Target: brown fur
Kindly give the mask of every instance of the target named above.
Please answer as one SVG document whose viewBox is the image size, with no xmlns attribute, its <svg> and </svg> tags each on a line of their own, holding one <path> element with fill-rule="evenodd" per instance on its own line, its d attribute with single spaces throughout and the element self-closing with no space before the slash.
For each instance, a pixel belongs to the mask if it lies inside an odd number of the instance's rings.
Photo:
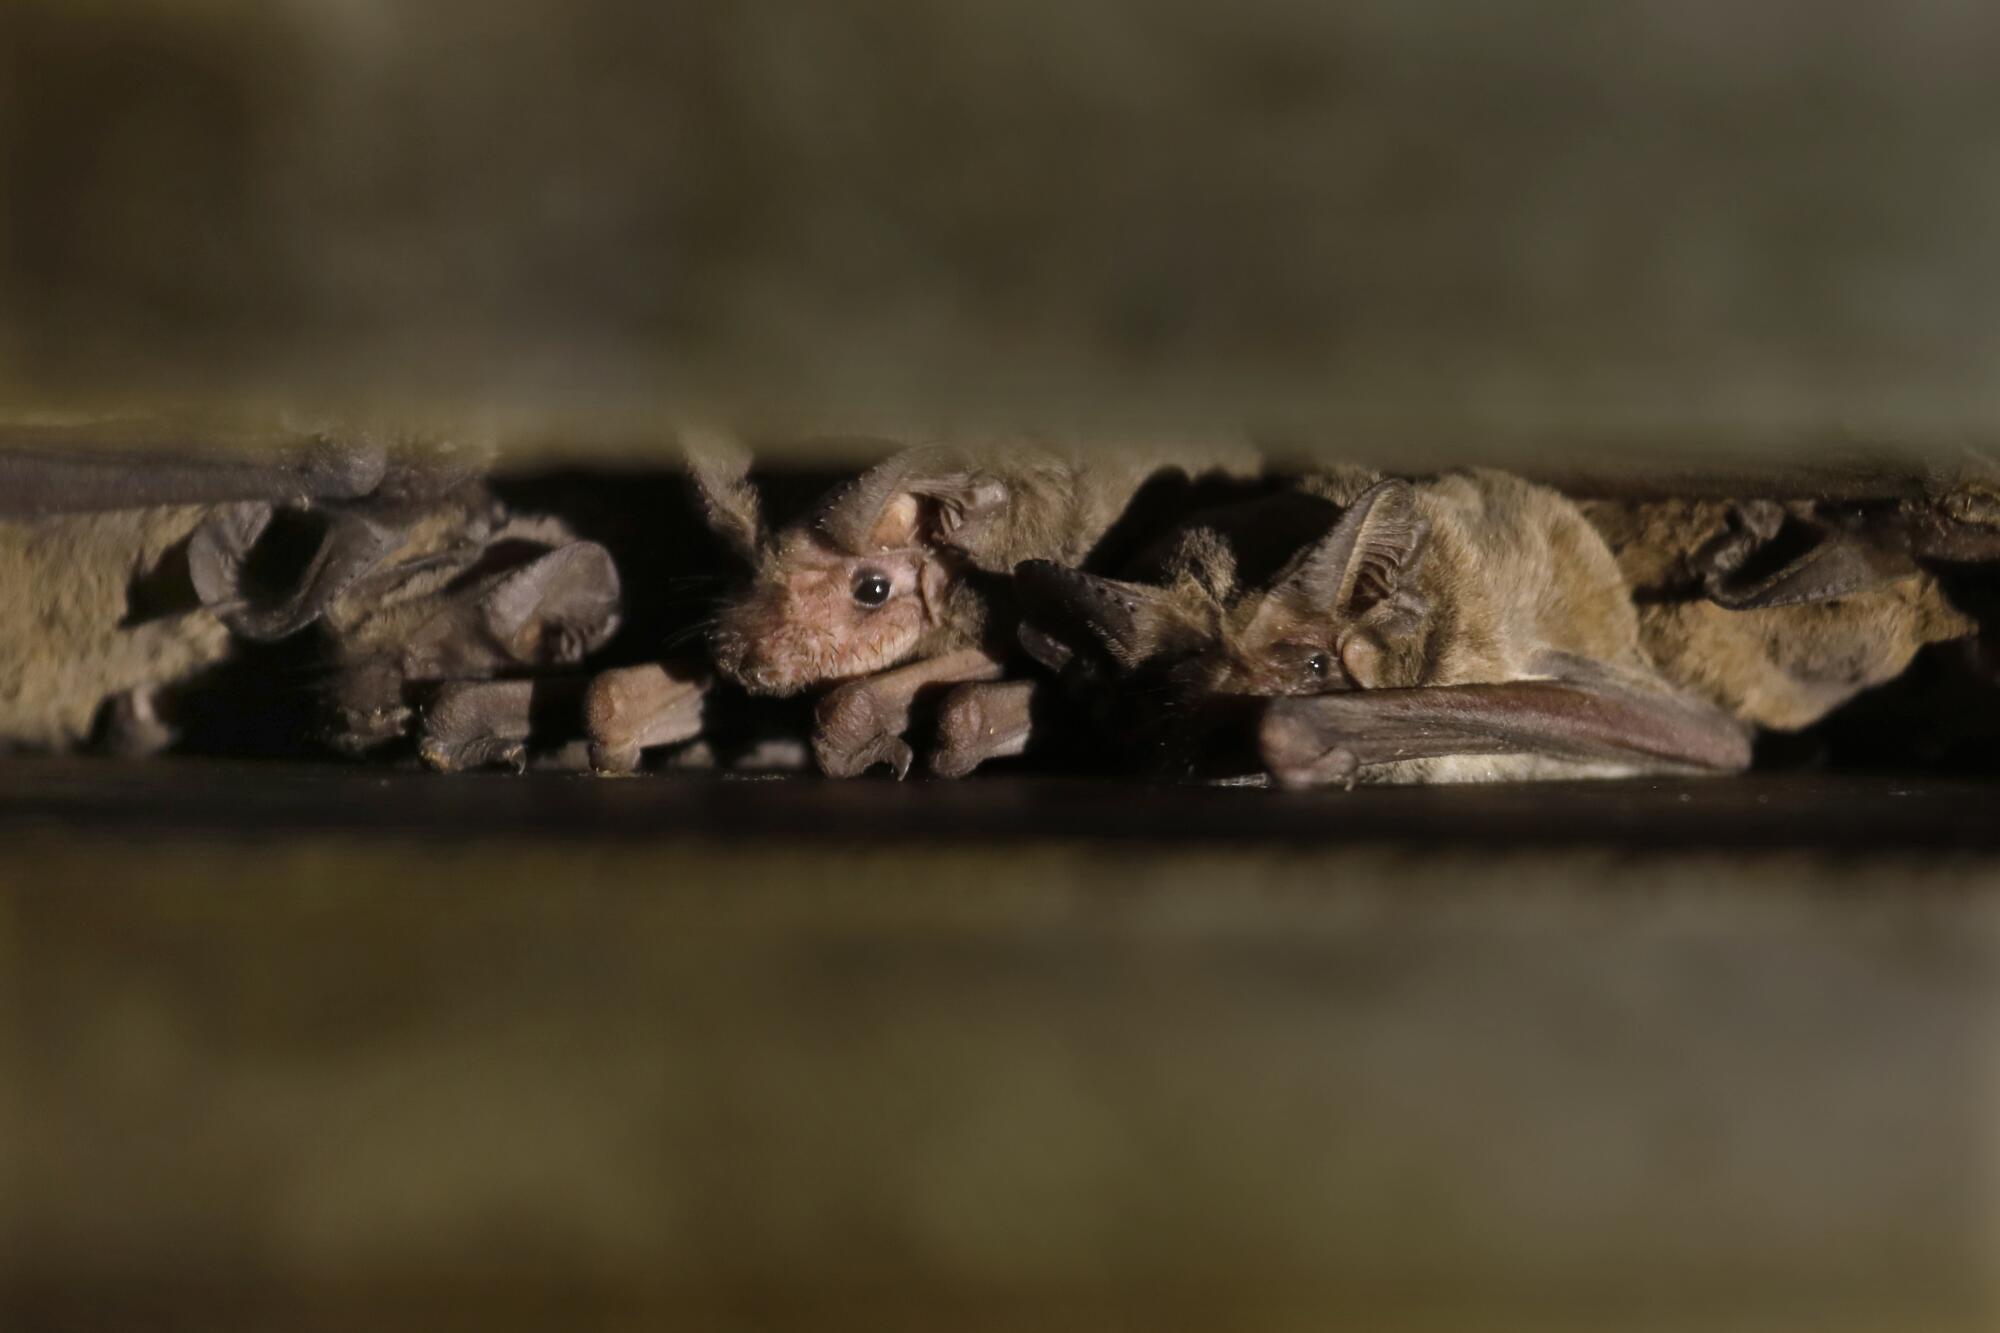
<svg viewBox="0 0 2000 1333">
<path fill-rule="evenodd" d="M 336 746 L 356 752 L 406 733 L 415 717 L 408 696 L 409 685 L 482 680 L 544 668 L 575 665 L 610 638 L 618 626 L 616 574 L 603 556 L 600 578 L 608 587 L 590 590 L 577 606 L 552 598 L 503 634 L 486 611 L 499 582 L 535 560 L 578 545 L 575 535 L 559 519 L 509 515 L 481 483 L 471 482 L 425 500 L 402 518 L 400 541 L 378 566 L 333 600 L 320 622 L 335 666 Z"/>
<path fill-rule="evenodd" d="M 1354 609 L 1319 605 L 1283 578 L 1272 586 L 1237 587 L 1226 566 L 1240 537 L 1206 525 L 1187 534 L 1163 590 L 1126 585 L 1148 622 L 1125 666 L 1166 651 L 1191 659 L 1181 674 L 1203 692 L 1268 696 L 1324 692 L 1328 689 L 1470 684 L 1536 678 L 1552 653 L 1591 658 L 1625 671 L 1645 671 L 1636 617 L 1612 555 L 1572 504 L 1553 492 L 1501 473 L 1469 470 L 1410 487 L 1408 503 L 1424 534 L 1396 595 Z M 1335 484 L 1317 478 L 1301 489 L 1353 503 L 1360 479 L 1346 477 Z M 1313 658 L 1323 659 L 1323 670 L 1306 669 Z"/>
<path fill-rule="evenodd" d="M 174 507 L 0 522 L 0 743 L 61 752 L 86 742 L 106 701 L 122 694 L 147 691 L 181 682 L 225 658 L 230 636 L 215 614 L 197 605 L 144 620 L 134 620 L 133 584 L 156 571 L 182 545 L 206 512 L 202 507 Z"/>
<path fill-rule="evenodd" d="M 129 695 L 147 717 L 151 693 L 181 684 L 230 657 L 234 643 L 218 607 L 202 606 L 175 561 L 213 507 L 184 505 L 0 522 L 0 743 L 61 752 L 87 742 L 108 702 Z M 481 616 L 478 591 L 528 558 L 575 542 L 566 528 L 550 519 L 508 518 L 480 484 L 466 482 L 415 502 L 398 497 L 400 542 L 384 558 L 331 601 L 318 625 L 334 667 L 333 693 L 343 712 L 342 734 L 358 747 L 403 732 L 411 718 L 402 698 L 405 682 L 487 678 L 507 671 L 573 661 L 608 637 L 616 617 L 573 627 L 557 616 L 530 615 L 504 643 Z M 134 591 L 148 581 L 166 588 L 166 609 L 142 607 Z"/>
<path fill-rule="evenodd" d="M 1192 473 L 1233 465 L 1240 474 L 1251 470 L 1247 453 L 1213 450 L 1095 452 L 1086 459 L 1051 447 L 995 447 L 915 450 L 884 465 L 903 474 L 895 484 L 870 489 L 871 472 L 831 498 L 814 518 L 757 541 L 754 576 L 716 618 L 711 641 L 720 672 L 756 693 L 785 694 L 972 647 L 1004 648 L 989 598 L 970 575 L 1003 576 L 1024 559 L 1050 559 L 1079 564 L 1125 511 L 1142 484 L 1164 468 L 1180 467 Z M 713 522 L 733 545 L 755 520 L 754 506 L 724 478 L 699 474 Z M 861 580 L 885 579 L 890 594 L 880 606 L 865 606 L 855 595 Z"/>
<path fill-rule="evenodd" d="M 1046 590 L 1071 621 L 1099 639 L 1115 667 L 1142 694 L 1153 691 L 1170 716 L 1193 720 L 1229 715 L 1194 703 L 1232 695 L 1266 698 L 1422 687 L 1473 687 L 1544 681 L 1656 700 L 1663 713 L 1690 719 L 1696 734 L 1728 739 L 1729 722 L 1686 695 L 1682 678 L 1660 670 L 1647 651 L 1631 589 L 1604 538 L 1575 504 L 1553 491 L 1504 474 L 1473 469 L 1415 483 L 1345 475 L 1307 480 L 1299 489 L 1331 500 L 1339 516 L 1272 580 L 1244 586 L 1233 578 L 1231 537 L 1217 528 L 1190 533 L 1164 587 L 1113 583 L 1050 570 L 1023 571 L 1032 597 Z M 1438 782 L 1620 774 L 1644 770 L 1649 760 L 1561 758 L 1529 752 L 1384 759 L 1348 780 Z M 1176 763 L 1185 746 L 1141 711 L 1125 720 L 1135 738 Z M 1716 750 L 1747 755 L 1738 744 Z"/>
<path fill-rule="evenodd" d="M 1234 580 L 1234 537 L 1213 526 L 1185 534 L 1158 587 L 1048 576 L 1102 640 L 1119 673 L 1167 670 L 1176 697 L 1302 695 L 1353 689 L 1470 685 L 1592 677 L 1660 696 L 1699 699 L 1743 723 L 1782 729 L 1807 726 L 1864 689 L 1897 676 L 1922 645 L 1963 637 L 1975 627 L 1947 601 L 1935 578 L 1921 572 L 1832 600 L 1732 611 L 1705 598 L 1701 562 L 1731 521 L 1732 505 L 1711 500 L 1577 505 L 1553 491 L 1496 472 L 1466 471 L 1399 488 L 1393 482 L 1363 493 L 1356 475 L 1308 480 L 1300 492 L 1323 494 L 1344 509 L 1336 529 L 1307 548 L 1275 582 L 1244 588 Z M 1393 763 L 1372 778 L 1431 781 L 1581 772 L 1579 765 L 1510 756 Z M 1366 588 L 1350 605 L 1328 597 L 1329 579 L 1310 577 L 1316 550 L 1339 546 L 1339 530 L 1374 521 L 1374 546 L 1346 561 L 1343 588 Z"/>
<path fill-rule="evenodd" d="M 1341 661 L 1351 684 L 1365 688 L 1486 683 L 1536 678 L 1552 652 L 1588 658 L 1628 670 L 1644 670 L 1635 618 L 1615 562 L 1574 506 L 1554 492 L 1497 472 L 1471 470 L 1417 485 L 1412 496 L 1416 514 L 1428 529 L 1412 583 L 1414 612 L 1384 625 L 1379 610 L 1353 617 L 1271 598 L 1247 597 L 1230 608 L 1223 622 L 1223 650 L 1215 664 L 1218 686 L 1232 693 L 1314 693 L 1295 675 L 1287 675 L 1278 648 L 1290 644 L 1326 651 Z"/>
<path fill-rule="evenodd" d="M 1864 690 L 1900 676 L 1922 646 L 1961 638 L 1975 631 L 1973 622 L 1949 604 L 1934 575 L 1923 571 L 1831 601 L 1737 611 L 1719 606 L 1699 596 L 1695 556 L 1727 526 L 1731 505 L 1716 501 L 1666 501 L 1642 504 L 1591 504 L 1585 510 L 1611 547 L 1639 603 L 1641 638 L 1647 653 L 1667 677 L 1750 723 L 1780 731 L 1811 725 Z"/>
</svg>

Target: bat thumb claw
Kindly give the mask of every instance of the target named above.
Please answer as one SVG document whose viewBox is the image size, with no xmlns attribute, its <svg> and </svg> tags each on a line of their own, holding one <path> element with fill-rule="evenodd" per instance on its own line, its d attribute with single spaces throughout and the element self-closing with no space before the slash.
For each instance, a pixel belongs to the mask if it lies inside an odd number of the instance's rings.
<svg viewBox="0 0 2000 1333">
<path fill-rule="evenodd" d="M 1350 790 L 1358 781 L 1360 765 L 1356 752 L 1337 738 L 1327 736 L 1317 717 L 1300 700 L 1282 699 L 1273 700 L 1266 708 L 1258 729 L 1259 751 L 1265 766 L 1278 785 L 1291 789 L 1338 784 Z"/>
</svg>

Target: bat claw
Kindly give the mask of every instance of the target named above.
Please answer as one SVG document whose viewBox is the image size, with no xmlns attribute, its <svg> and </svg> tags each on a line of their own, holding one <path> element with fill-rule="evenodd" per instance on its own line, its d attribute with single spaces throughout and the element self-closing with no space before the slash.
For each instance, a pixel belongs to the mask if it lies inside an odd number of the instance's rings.
<svg viewBox="0 0 2000 1333">
<path fill-rule="evenodd" d="M 704 701 L 710 682 L 705 671 L 682 664 L 658 663 L 601 672 L 585 690 L 584 713 L 592 768 L 601 773 L 629 773 L 639 769 L 646 749 L 693 740 L 702 730 Z"/>
<path fill-rule="evenodd" d="M 527 770 L 527 752 L 524 742 L 491 736 L 452 741 L 437 737 L 426 737 L 419 746 L 419 756 L 434 772 L 453 773 L 489 767 L 505 768 L 518 775 Z"/>
<path fill-rule="evenodd" d="M 940 707 L 937 726 L 938 744 L 929 759 L 929 770 L 936 776 L 955 779 L 967 776 L 987 760 L 1021 754 L 1027 747 L 1031 729 L 1030 702 L 1037 686 L 1032 682 L 973 682 L 953 688 Z"/>
<path fill-rule="evenodd" d="M 107 706 L 102 728 L 104 749 L 121 758 L 138 758 L 156 755 L 168 749 L 177 738 L 177 732 L 157 712 L 157 690 L 149 687 L 126 691 L 114 697 Z"/>
<path fill-rule="evenodd" d="M 899 780 L 906 776 L 914 761 L 913 751 L 890 726 L 889 711 L 871 688 L 873 681 L 860 681 L 833 691 L 822 699 L 816 710 L 813 750 L 822 772 L 834 777 L 856 777 L 878 764 L 888 763 Z"/>
<path fill-rule="evenodd" d="M 914 751 L 900 736 L 882 735 L 874 738 L 857 748 L 841 752 L 834 751 L 816 738 L 815 753 L 823 772 L 832 777 L 856 777 L 881 764 L 887 764 L 898 781 L 905 780 L 914 763 Z"/>
<path fill-rule="evenodd" d="M 589 761 L 592 772 L 601 776 L 620 776 L 635 773 L 639 770 L 642 760 L 642 750 L 636 745 L 610 746 L 594 743 L 589 746 Z"/>
<path fill-rule="evenodd" d="M 507 767 L 518 773 L 525 771 L 534 686 L 529 680 L 452 682 L 443 686 L 425 713 L 419 756 L 427 766 L 444 773 L 488 767 Z"/>
</svg>

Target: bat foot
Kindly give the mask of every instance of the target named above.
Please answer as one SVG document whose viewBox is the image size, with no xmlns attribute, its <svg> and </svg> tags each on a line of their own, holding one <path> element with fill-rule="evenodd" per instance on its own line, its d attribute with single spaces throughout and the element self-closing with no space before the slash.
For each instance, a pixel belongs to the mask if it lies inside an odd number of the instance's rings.
<svg viewBox="0 0 2000 1333">
<path fill-rule="evenodd" d="M 845 748 L 833 746 L 823 735 L 814 738 L 814 753 L 822 771 L 829 776 L 843 778 L 860 776 L 878 765 L 887 764 L 898 782 L 906 778 L 914 763 L 914 751 L 900 736 L 878 735 L 856 746 Z"/>
<path fill-rule="evenodd" d="M 102 748 L 118 758 L 146 758 L 162 753 L 178 739 L 177 731 L 159 715 L 157 692 L 150 688 L 127 690 L 113 697 L 106 706 L 102 726 Z"/>
<path fill-rule="evenodd" d="M 428 768 L 441 773 L 464 772 L 487 768 L 504 768 L 516 774 L 524 773 L 528 766 L 525 742 L 490 736 L 453 741 L 428 736 L 419 744 L 419 756 Z"/>
<path fill-rule="evenodd" d="M 1946 516 L 1957 522 L 1980 527 L 2000 528 L 2000 494 L 1978 493 L 1963 491 L 1954 493 L 1946 498 L 1942 507 Z"/>
<path fill-rule="evenodd" d="M 1916 544 L 1919 554 L 1951 562 L 1986 563 L 2000 557 L 2000 490 L 1984 479 L 1964 480 L 1931 502 L 1929 517 L 1917 525 Z"/>
<path fill-rule="evenodd" d="M 913 751 L 899 735 L 906 718 L 880 700 L 871 680 L 860 680 L 838 688 L 821 699 L 815 711 L 814 755 L 822 771 L 832 777 L 854 777 L 887 762 L 899 780 L 906 777 L 914 761 Z"/>
<path fill-rule="evenodd" d="M 592 768 L 601 773 L 628 773 L 638 770 L 646 749 L 689 741 L 702 733 L 705 697 L 711 681 L 704 671 L 677 664 L 649 664 L 603 672 L 592 681 L 585 694 L 584 713 Z"/>
<path fill-rule="evenodd" d="M 403 702 L 404 682 L 401 671 L 385 659 L 377 658 L 352 665 L 343 675 L 333 694 L 330 745 L 340 752 L 357 758 L 377 746 L 406 736 L 414 719 L 414 711 Z"/>
<path fill-rule="evenodd" d="M 940 706 L 938 720 L 938 743 L 929 760 L 930 771 L 936 776 L 953 779 L 967 776 L 988 759 L 1017 756 L 1025 751 L 1030 737 L 1029 703 L 1035 689 L 1035 682 L 977 683 L 955 687 Z"/>
<path fill-rule="evenodd" d="M 418 746 L 421 761 L 438 772 L 458 772 L 487 767 L 505 767 L 518 773 L 526 770 L 534 684 L 527 680 L 456 682 L 441 687 L 424 720 L 424 734 Z"/>
<path fill-rule="evenodd" d="M 1361 765 L 1355 752 L 1336 735 L 1329 735 L 1322 718 L 1304 706 L 1305 700 L 1281 699 L 1273 701 L 1266 709 L 1258 730 L 1259 751 L 1265 766 L 1278 786 L 1290 789 L 1335 785 L 1351 790 L 1358 780 Z"/>
<path fill-rule="evenodd" d="M 426 735 L 418 745 L 419 757 L 428 768 L 441 773 L 457 773 L 489 768 L 504 768 L 517 774 L 525 772 L 528 765 L 525 741 L 490 735 L 454 738 Z"/>
<path fill-rule="evenodd" d="M 637 744 L 613 747 L 594 742 L 589 745 L 588 760 L 591 771 L 601 776 L 618 776 L 636 773 L 641 766 L 642 750 Z"/>
</svg>

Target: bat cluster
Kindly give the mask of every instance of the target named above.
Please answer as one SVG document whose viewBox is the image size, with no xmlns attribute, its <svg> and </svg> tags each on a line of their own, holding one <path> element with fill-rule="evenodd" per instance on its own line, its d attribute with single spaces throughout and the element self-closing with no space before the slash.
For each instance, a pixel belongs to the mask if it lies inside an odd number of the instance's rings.
<svg viewBox="0 0 2000 1333">
<path fill-rule="evenodd" d="M 724 441 L 691 441 L 688 474 L 720 590 L 684 634 L 700 647 L 664 655 L 662 615 L 688 617 L 680 585 L 614 540 L 587 540 L 563 517 L 518 512 L 480 467 L 440 451 L 310 439 L 242 461 L 121 458 L 15 439 L 0 457 L 0 744 L 147 753 L 173 745 L 196 700 L 240 700 L 244 673 L 276 670 L 256 654 L 286 645 L 319 741 L 349 754 L 410 752 L 437 770 L 544 763 L 632 773 L 648 760 L 805 767 L 843 778 L 879 768 L 957 778 L 991 760 L 1032 753 L 1179 779 L 1268 778 L 1288 787 L 1742 770 L 1759 732 L 1796 732 L 1905 671 L 1924 648 L 1957 644 L 1977 664 L 1982 567 L 2000 558 L 2000 492 L 1975 477 L 1897 481 L 1865 494 L 1582 494 L 1480 469 L 1409 478 L 1352 466 L 1284 471 L 1235 446 L 1072 450 L 1016 441 L 899 449 L 775 523 L 744 451 Z M 669 522 L 656 513 L 627 513 L 632 532 Z M 618 633 L 652 589 L 641 633 Z"/>
</svg>

